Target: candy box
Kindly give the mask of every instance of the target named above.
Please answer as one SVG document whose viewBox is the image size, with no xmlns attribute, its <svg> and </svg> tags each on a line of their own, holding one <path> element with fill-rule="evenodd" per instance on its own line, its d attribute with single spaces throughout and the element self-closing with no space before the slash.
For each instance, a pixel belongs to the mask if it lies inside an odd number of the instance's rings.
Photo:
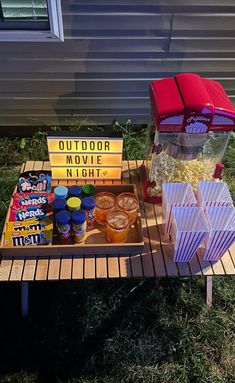
<svg viewBox="0 0 235 383">
<path fill-rule="evenodd" d="M 47 192 L 47 193 L 51 191 L 51 172 L 49 171 L 29 171 L 27 172 L 21 173 L 18 183 L 18 192 Z"/>
<path fill-rule="evenodd" d="M 31 230 L 27 231 L 6 231 L 5 233 L 4 246 L 9 247 L 28 246 L 47 245 L 51 245 L 52 241 L 52 230 L 47 230 L 39 231 Z"/>
<path fill-rule="evenodd" d="M 13 206 L 19 207 L 24 206 L 35 206 L 40 205 L 42 206 L 47 205 L 52 203 L 54 199 L 54 194 L 52 193 L 47 193 L 44 192 L 40 193 L 18 193 L 14 194 L 13 199 Z"/>
<path fill-rule="evenodd" d="M 29 229 L 31 223 L 35 224 L 35 222 L 41 223 L 49 219 L 53 220 L 53 215 L 48 215 L 40 220 L 37 215 L 33 213 L 34 217 L 30 218 L 27 213 L 33 211 L 32 209 L 45 209 L 46 213 L 50 214 L 47 209 L 51 207 L 47 205 L 41 206 L 23 206 L 17 209 L 12 207 L 13 201 L 12 199 L 8 212 L 1 239 L 0 248 L 1 255 L 5 257 L 23 257 L 25 260 L 25 257 L 53 257 L 74 256 L 81 255 L 87 257 L 92 254 L 103 256 L 104 253 L 113 256 L 124 254 L 132 255 L 141 253 L 144 249 L 143 234 L 141 228 L 141 219 L 139 213 L 135 224 L 130 226 L 128 236 L 127 242 L 119 244 L 108 243 L 106 237 L 105 227 L 96 227 L 87 231 L 85 240 L 81 243 L 75 243 L 72 235 L 68 240 L 64 241 L 60 238 L 57 231 L 53 230 L 52 244 L 48 246 L 42 245 L 26 245 L 28 239 L 24 239 L 26 233 L 33 232 L 34 234 L 40 232 L 37 225 L 31 230 L 15 230 L 14 227 L 19 224 L 18 229 L 22 226 Z M 133 193 L 137 196 L 135 185 L 125 184 L 96 184 L 97 193 L 102 192 L 110 192 L 116 196 L 122 193 Z M 7 232 L 14 233 L 14 238 L 18 238 L 22 235 L 22 239 L 14 239 L 15 244 L 24 244 L 21 246 L 9 246 L 12 242 L 11 235 Z M 16 213 L 18 209 L 18 222 L 16 220 Z M 13 220 L 9 221 L 10 215 L 13 215 Z M 54 185 L 59 184 L 55 179 Z M 19 220 L 19 218 L 26 219 L 27 220 Z M 42 194 L 40 192 L 34 194 Z"/>
<path fill-rule="evenodd" d="M 46 230 L 53 230 L 53 221 L 51 217 L 49 217 L 39 221 L 37 220 L 15 221 L 9 222 L 7 224 L 7 231 L 18 231 L 41 230 L 45 229 Z"/>
<path fill-rule="evenodd" d="M 40 220 L 45 218 L 48 217 L 53 214 L 52 208 L 50 207 L 35 206 L 21 207 L 18 208 L 14 206 L 12 206 L 10 212 L 9 221 L 24 221 L 29 219 L 33 219 Z"/>
</svg>

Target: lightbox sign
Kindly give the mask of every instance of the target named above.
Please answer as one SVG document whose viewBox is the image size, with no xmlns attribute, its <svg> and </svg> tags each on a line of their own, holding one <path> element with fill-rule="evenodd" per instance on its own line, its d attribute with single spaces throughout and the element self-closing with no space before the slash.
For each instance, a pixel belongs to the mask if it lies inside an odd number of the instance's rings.
<svg viewBox="0 0 235 383">
<path fill-rule="evenodd" d="M 112 179 L 116 180 L 121 178 L 122 155 L 123 143 L 122 136 L 115 134 L 111 134 L 107 136 L 96 136 L 92 133 L 93 136 L 89 136 L 90 132 L 83 133 L 79 132 L 79 136 L 70 136 L 71 131 L 67 134 L 62 136 L 49 135 L 47 141 L 52 174 L 52 178 L 57 179 L 70 179 L 83 180 Z"/>
</svg>

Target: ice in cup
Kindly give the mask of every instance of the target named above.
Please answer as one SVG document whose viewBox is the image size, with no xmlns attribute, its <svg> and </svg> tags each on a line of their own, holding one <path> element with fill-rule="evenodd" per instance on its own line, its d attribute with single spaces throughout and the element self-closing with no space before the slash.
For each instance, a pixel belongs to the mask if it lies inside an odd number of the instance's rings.
<svg viewBox="0 0 235 383">
<path fill-rule="evenodd" d="M 106 218 L 109 211 L 115 209 L 115 201 L 116 203 L 115 195 L 109 192 L 101 192 L 96 195 L 96 222 L 101 225 L 105 225 L 106 223 Z"/>
<path fill-rule="evenodd" d="M 117 208 L 125 212 L 129 217 L 130 225 L 134 223 L 135 223 L 137 217 L 138 209 L 138 200 L 136 196 L 132 193 L 125 192 L 127 193 L 121 193 L 117 198 Z"/>
<path fill-rule="evenodd" d="M 124 243 L 127 241 L 129 230 L 129 218 L 127 214 L 123 211 L 117 211 L 113 210 L 115 211 L 109 211 L 108 216 L 107 214 L 106 231 L 106 235 L 108 242 L 115 243 Z"/>
</svg>

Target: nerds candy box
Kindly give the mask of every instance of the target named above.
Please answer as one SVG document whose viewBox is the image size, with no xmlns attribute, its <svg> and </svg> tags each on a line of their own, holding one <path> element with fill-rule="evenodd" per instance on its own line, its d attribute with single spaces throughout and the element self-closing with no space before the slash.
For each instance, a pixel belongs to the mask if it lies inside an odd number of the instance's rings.
<svg viewBox="0 0 235 383">
<path fill-rule="evenodd" d="M 52 208 L 47 206 L 48 207 L 38 206 L 24 206 L 17 208 L 16 206 L 12 206 L 11 209 L 10 214 L 9 221 L 24 221 L 30 219 L 42 220 L 43 219 L 53 214 Z"/>
<path fill-rule="evenodd" d="M 29 246 L 46 245 L 50 245 L 52 242 L 52 231 L 48 230 L 38 231 L 29 230 L 31 231 L 6 231 L 5 234 L 4 246 L 8 247 Z"/>
<path fill-rule="evenodd" d="M 44 206 L 52 203 L 54 199 L 54 194 L 52 193 L 47 193 L 41 192 L 43 193 L 16 193 L 13 198 L 13 206 L 19 207 L 26 206 L 38 206 L 36 205 Z"/>
</svg>

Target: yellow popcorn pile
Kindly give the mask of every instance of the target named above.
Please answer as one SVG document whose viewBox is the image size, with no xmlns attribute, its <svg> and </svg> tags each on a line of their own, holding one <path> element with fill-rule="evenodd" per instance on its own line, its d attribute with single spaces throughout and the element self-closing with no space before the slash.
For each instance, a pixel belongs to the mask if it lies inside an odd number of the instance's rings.
<svg viewBox="0 0 235 383">
<path fill-rule="evenodd" d="M 211 180 L 214 171 L 215 165 L 215 160 L 212 158 L 203 158 L 192 160 L 191 161 L 175 159 L 163 152 L 158 155 L 153 155 L 151 168 L 150 171 L 150 181 L 155 181 L 156 185 L 155 188 L 149 187 L 148 192 L 150 196 L 161 196 L 162 184 L 164 182 L 187 182 L 191 183 L 193 188 L 196 188 L 197 181 L 207 180 Z"/>
</svg>

